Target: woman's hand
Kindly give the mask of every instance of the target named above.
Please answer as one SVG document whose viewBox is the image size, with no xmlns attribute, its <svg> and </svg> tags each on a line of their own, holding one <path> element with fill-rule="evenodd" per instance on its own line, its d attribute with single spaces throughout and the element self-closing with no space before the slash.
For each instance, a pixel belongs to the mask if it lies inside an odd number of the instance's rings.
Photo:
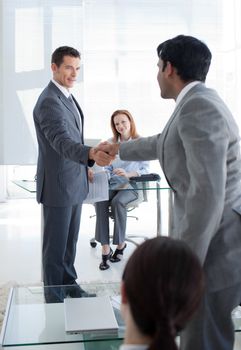
<svg viewBox="0 0 241 350">
<path fill-rule="evenodd" d="M 88 181 L 92 183 L 94 179 L 94 173 L 92 169 L 88 168 Z"/>
<path fill-rule="evenodd" d="M 117 168 L 113 170 L 113 172 L 115 175 L 122 176 L 128 178 L 128 175 L 124 169 L 120 168 Z"/>
<path fill-rule="evenodd" d="M 135 172 L 127 172 L 122 168 L 117 168 L 113 170 L 113 172 L 115 175 L 122 176 L 128 178 L 135 176 L 139 176 L 139 174 L 138 173 L 134 171 Z"/>
</svg>

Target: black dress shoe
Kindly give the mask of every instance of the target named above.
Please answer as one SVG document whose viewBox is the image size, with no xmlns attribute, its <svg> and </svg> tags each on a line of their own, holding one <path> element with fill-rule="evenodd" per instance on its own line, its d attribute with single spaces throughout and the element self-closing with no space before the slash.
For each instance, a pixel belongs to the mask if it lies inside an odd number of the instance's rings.
<svg viewBox="0 0 241 350">
<path fill-rule="evenodd" d="M 110 250 L 108 254 L 102 254 L 102 262 L 100 263 L 99 268 L 101 270 L 105 270 L 109 269 L 110 266 L 108 265 L 107 261 L 112 257 L 113 251 L 110 247 Z"/>
<path fill-rule="evenodd" d="M 97 295 L 93 293 L 89 293 L 82 289 L 79 285 L 75 284 L 72 285 L 74 286 L 70 286 L 66 287 L 66 296 L 68 296 L 72 298 L 89 297 L 94 297 Z"/>
<path fill-rule="evenodd" d="M 122 259 L 123 255 L 123 252 L 124 250 L 127 246 L 126 242 L 124 246 L 122 249 L 119 249 L 117 247 L 114 253 L 110 259 L 111 262 L 116 263 L 114 262 L 118 262 Z"/>
<path fill-rule="evenodd" d="M 65 295 L 65 292 L 64 287 L 56 286 L 44 286 L 44 290 L 45 302 L 48 303 L 63 303 Z"/>
</svg>

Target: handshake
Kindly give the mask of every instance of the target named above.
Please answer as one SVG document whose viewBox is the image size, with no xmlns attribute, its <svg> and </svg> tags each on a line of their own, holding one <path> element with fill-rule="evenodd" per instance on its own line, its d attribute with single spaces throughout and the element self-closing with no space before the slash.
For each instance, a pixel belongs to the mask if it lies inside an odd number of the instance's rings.
<svg viewBox="0 0 241 350">
<path fill-rule="evenodd" d="M 110 164 L 115 158 L 115 157 L 119 150 L 119 144 L 112 144 L 106 141 L 99 144 L 99 145 L 90 149 L 89 154 L 89 159 L 91 159 L 95 161 L 97 165 L 102 166 L 106 166 Z"/>
</svg>

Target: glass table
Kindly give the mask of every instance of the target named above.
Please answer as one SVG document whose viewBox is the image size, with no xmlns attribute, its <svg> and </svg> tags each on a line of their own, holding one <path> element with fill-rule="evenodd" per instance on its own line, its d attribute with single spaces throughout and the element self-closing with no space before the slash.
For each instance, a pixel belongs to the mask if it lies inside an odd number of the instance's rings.
<svg viewBox="0 0 241 350">
<path fill-rule="evenodd" d="M 62 286 L 50 287 L 36 286 L 16 287 L 12 288 L 10 292 L 0 339 L 2 346 L 6 347 L 55 344 L 68 344 L 68 349 L 71 350 L 71 344 L 78 343 L 82 344 L 81 349 L 90 350 L 117 350 L 122 342 L 124 337 L 124 324 L 120 314 L 119 306 L 116 296 L 119 296 L 120 283 L 102 283 L 100 284 L 90 283 L 81 285 L 85 292 L 102 296 L 106 295 L 110 296 L 113 301 L 113 308 L 119 328 L 117 332 L 113 334 L 103 333 L 99 334 L 95 332 L 72 334 L 67 334 L 65 330 L 64 313 L 64 302 L 46 303 L 46 294 L 53 292 L 57 289 L 62 289 L 63 292 L 74 292 L 78 286 Z M 233 312 L 233 319 L 236 332 L 241 332 L 241 307 Z"/>
<path fill-rule="evenodd" d="M 120 314 L 119 304 L 113 300 L 113 307 L 118 325 L 118 331 L 113 334 L 92 332 L 73 334 L 68 334 L 65 332 L 64 309 L 64 302 L 46 302 L 46 294 L 53 292 L 57 289 L 62 289 L 63 292 L 68 291 L 68 293 L 77 291 L 78 286 L 57 286 L 53 287 L 33 286 L 27 287 L 15 287 L 11 289 L 9 297 L 1 334 L 1 342 L 3 347 L 55 344 L 69 344 L 67 348 L 71 349 L 71 343 L 82 343 L 85 349 L 91 350 L 96 348 L 101 349 L 110 350 L 118 349 L 124 337 L 124 324 Z M 111 297 L 119 295 L 119 283 L 104 283 L 99 284 L 89 283 L 81 286 L 84 291 L 92 295 L 102 296 L 107 295 Z"/>
<path fill-rule="evenodd" d="M 235 332 L 241 332 L 241 308 L 239 305 L 232 313 L 232 317 L 234 324 Z"/>
<path fill-rule="evenodd" d="M 25 190 L 31 193 L 36 193 L 36 181 L 34 180 L 13 180 L 13 183 Z"/>
<path fill-rule="evenodd" d="M 161 180 L 149 181 L 136 182 L 137 186 L 135 188 L 138 192 L 142 191 L 146 197 L 150 190 L 151 192 L 156 191 L 156 235 L 158 236 L 163 234 L 162 229 L 162 218 L 161 197 L 161 193 L 163 190 L 168 192 L 168 217 L 167 234 L 168 236 L 172 226 L 173 210 L 173 196 L 172 191 L 166 182 Z M 26 180 L 14 180 L 13 183 L 25 190 L 31 193 L 36 193 L 36 181 Z M 120 188 L 117 190 L 126 191 L 130 190 L 133 188 Z M 109 189 L 112 190 L 111 186 Z M 41 219 L 43 220 L 43 216 Z M 43 227 L 43 223 L 41 226 Z"/>
</svg>

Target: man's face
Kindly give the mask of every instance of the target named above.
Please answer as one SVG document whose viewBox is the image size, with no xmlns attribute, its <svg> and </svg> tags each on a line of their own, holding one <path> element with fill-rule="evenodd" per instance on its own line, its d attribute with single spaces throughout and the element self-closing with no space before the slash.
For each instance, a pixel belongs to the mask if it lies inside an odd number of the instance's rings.
<svg viewBox="0 0 241 350">
<path fill-rule="evenodd" d="M 157 78 L 160 89 L 161 97 L 165 99 L 167 99 L 174 98 L 173 89 L 173 68 L 169 62 L 167 62 L 163 72 L 163 65 L 164 63 L 162 59 L 160 57 L 157 65 L 158 67 L 158 71 Z"/>
<path fill-rule="evenodd" d="M 157 79 L 159 85 L 161 96 L 161 97 L 165 98 L 165 69 L 163 72 L 163 62 L 161 58 L 159 58 L 157 66 L 158 66 L 158 70 Z"/>
<path fill-rule="evenodd" d="M 78 58 L 70 56 L 64 56 L 63 61 L 59 67 L 54 63 L 52 63 L 51 68 L 53 72 L 53 77 L 59 84 L 68 89 L 73 87 L 74 84 L 77 79 L 80 69 L 80 58 Z"/>
</svg>

